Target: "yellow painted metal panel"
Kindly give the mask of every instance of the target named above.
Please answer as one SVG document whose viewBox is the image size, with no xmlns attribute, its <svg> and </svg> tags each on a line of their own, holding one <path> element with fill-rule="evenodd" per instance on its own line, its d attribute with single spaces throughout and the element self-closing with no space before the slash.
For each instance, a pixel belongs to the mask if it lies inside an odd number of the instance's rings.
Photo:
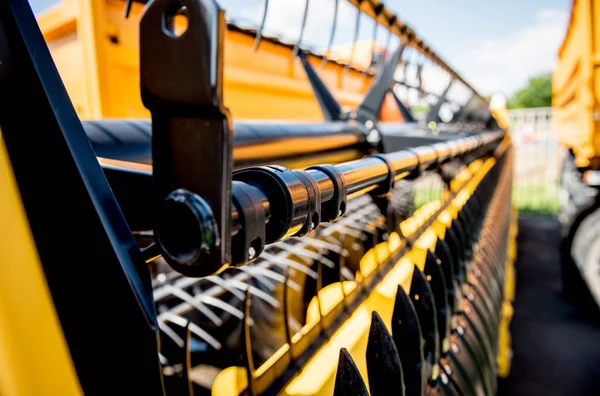
<svg viewBox="0 0 600 396">
<path fill-rule="evenodd" d="M 600 0 L 574 0 L 568 30 L 559 52 L 559 59 L 558 64 L 553 74 L 553 92 L 554 122 L 558 131 L 558 138 L 561 144 L 573 150 L 577 167 L 596 166 L 600 163 L 600 86 L 598 79 L 600 75 L 595 60 L 599 51 L 600 31 L 598 27 L 600 8 Z"/>
<path fill-rule="evenodd" d="M 75 99 L 77 113 L 83 118 L 149 118 L 149 113 L 141 103 L 139 80 L 139 22 L 144 5 L 134 2 L 129 19 L 123 17 L 124 0 L 63 0 L 59 5 L 37 17 L 60 73 L 71 97 Z M 323 121 L 321 111 L 299 61 L 292 58 L 292 49 L 264 39 L 258 51 L 254 51 L 254 36 L 230 29 L 226 33 L 224 72 L 225 76 L 224 93 L 225 106 L 229 107 L 235 119 L 279 119 L 313 121 Z M 330 62 L 322 69 L 320 58 L 309 56 L 309 60 L 342 105 L 347 108 L 354 108 L 362 99 L 371 81 L 371 77 L 366 77 L 359 71 L 351 69 L 345 71 L 342 65 Z M 393 100 L 386 99 L 381 119 L 388 121 L 402 120 Z M 75 40 L 79 53 L 72 53 L 70 57 L 62 56 L 65 36 Z"/>
<path fill-rule="evenodd" d="M 45 279 L 30 230 L 0 130 L 0 210 L 0 217 L 3 222 L 0 232 L 0 311 L 0 394 L 5 396 L 22 395 L 77 395 L 82 393 L 79 384 Z"/>
</svg>

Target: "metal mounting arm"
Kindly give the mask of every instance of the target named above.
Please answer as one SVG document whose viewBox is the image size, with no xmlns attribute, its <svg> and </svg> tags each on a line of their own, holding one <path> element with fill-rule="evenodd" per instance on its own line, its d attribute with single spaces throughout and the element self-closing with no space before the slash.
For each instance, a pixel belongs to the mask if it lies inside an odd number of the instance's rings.
<svg viewBox="0 0 600 396">
<path fill-rule="evenodd" d="M 193 274 L 197 276 L 212 274 L 231 260 L 230 240 L 232 148 L 232 130 L 228 111 L 223 105 L 223 52 L 225 24 L 224 13 L 214 0 L 154 0 L 147 7 L 140 23 L 140 65 L 142 100 L 152 115 L 153 176 L 158 214 L 155 229 L 155 235 L 169 263 L 181 272 L 191 274 L 189 268 L 194 267 Z M 190 252 L 181 250 L 188 238 L 198 242 L 201 248 Z M 173 228 L 182 229 L 187 236 L 185 241 L 173 240 Z M 187 18 L 187 30 L 180 32 L 175 18 Z M 198 220 L 189 224 L 184 221 L 191 213 Z"/>
</svg>

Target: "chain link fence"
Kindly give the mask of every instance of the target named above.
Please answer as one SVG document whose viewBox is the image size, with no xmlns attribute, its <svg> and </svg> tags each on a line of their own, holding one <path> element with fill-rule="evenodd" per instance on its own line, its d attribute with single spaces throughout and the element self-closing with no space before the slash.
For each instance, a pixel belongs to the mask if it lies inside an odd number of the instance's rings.
<svg viewBox="0 0 600 396">
<path fill-rule="evenodd" d="M 552 107 L 542 108 L 518 109 L 509 111 L 510 131 L 514 147 L 515 157 L 513 194 L 512 199 L 514 204 L 521 212 L 536 214 L 558 214 L 558 184 L 560 175 L 561 153 L 556 137 L 556 131 L 552 119 Z"/>
</svg>

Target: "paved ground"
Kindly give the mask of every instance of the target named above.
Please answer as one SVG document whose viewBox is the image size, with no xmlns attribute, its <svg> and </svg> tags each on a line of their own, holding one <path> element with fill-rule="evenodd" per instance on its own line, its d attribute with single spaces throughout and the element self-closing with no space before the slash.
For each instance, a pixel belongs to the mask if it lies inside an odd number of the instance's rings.
<svg viewBox="0 0 600 396">
<path fill-rule="evenodd" d="M 533 396 L 540 395 L 600 395 L 600 325 L 582 317 L 575 306 L 564 299 L 561 293 L 558 221 L 552 218 L 538 217 L 520 218 L 519 225 L 517 272 L 517 291 L 515 305 L 515 314 L 511 325 L 514 355 L 511 376 L 499 383 L 499 395 Z"/>
</svg>

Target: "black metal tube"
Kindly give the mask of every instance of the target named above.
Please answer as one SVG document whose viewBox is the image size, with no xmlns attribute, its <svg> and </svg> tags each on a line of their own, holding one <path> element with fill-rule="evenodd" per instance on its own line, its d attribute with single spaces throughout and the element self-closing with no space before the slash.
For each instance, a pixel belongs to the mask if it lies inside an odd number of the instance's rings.
<svg viewBox="0 0 600 396">
<path fill-rule="evenodd" d="M 428 167 L 437 162 L 441 163 L 449 159 L 471 152 L 476 149 L 498 141 L 502 138 L 504 132 L 484 132 L 472 137 L 466 137 L 426 146 L 406 150 L 402 150 L 382 155 L 390 166 L 393 173 L 393 180 L 400 180 L 420 168 Z M 134 230 L 148 230 L 154 228 L 154 219 L 149 205 L 152 189 L 152 174 L 147 171 L 137 171 L 103 163 L 103 168 L 130 226 Z M 381 186 L 388 178 L 388 169 L 386 163 L 380 159 L 373 157 L 367 157 L 362 159 L 336 165 L 335 169 L 344 176 L 346 184 L 346 193 L 350 198 L 373 190 Z M 333 199 L 335 187 L 330 177 L 320 170 L 308 170 L 307 172 L 317 183 L 320 191 L 321 205 L 325 205 Z M 237 233 L 241 228 L 239 221 L 239 216 L 236 209 L 232 214 L 232 225 Z M 264 194 L 262 201 L 265 212 L 269 213 L 270 203 Z"/>
<path fill-rule="evenodd" d="M 399 180 L 407 176 L 419 168 L 425 169 L 439 162 L 443 162 L 449 158 L 467 154 L 476 149 L 487 146 L 502 139 L 505 132 L 495 131 L 480 134 L 476 136 L 457 139 L 452 141 L 381 155 L 390 166 L 394 180 Z M 375 157 L 367 157 L 362 159 L 335 165 L 336 170 L 344 177 L 346 193 L 349 198 L 363 194 L 383 186 L 390 176 L 388 167 L 382 159 Z M 310 169 L 306 171 L 315 179 L 320 189 L 322 208 L 334 198 L 335 187 L 332 178 L 322 171 Z M 264 208 L 269 208 L 269 203 L 266 197 L 263 203 Z M 239 229 L 241 225 L 234 223 L 234 228 Z"/>
<path fill-rule="evenodd" d="M 361 158 L 370 146 L 364 142 L 364 133 L 359 125 L 351 125 L 345 122 L 307 123 L 277 123 L 266 121 L 234 121 L 234 169 L 252 166 L 266 165 L 274 163 L 291 168 L 301 168 L 324 161 L 334 163 Z M 98 157 L 109 159 L 152 166 L 152 126 L 150 120 L 101 120 L 99 121 L 83 121 L 84 129 Z"/>
</svg>

